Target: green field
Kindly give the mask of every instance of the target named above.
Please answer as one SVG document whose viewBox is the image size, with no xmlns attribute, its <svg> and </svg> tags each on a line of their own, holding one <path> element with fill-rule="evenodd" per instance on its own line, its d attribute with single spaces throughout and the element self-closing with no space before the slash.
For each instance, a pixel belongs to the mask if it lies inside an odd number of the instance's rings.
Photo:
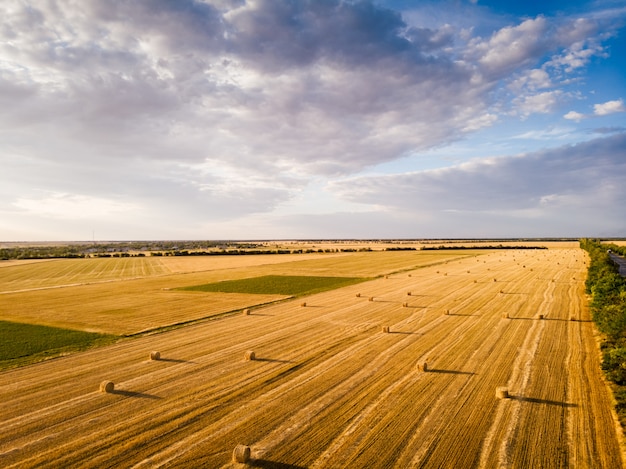
<svg viewBox="0 0 626 469">
<path fill-rule="evenodd" d="M 0 321 L 0 369 L 7 368 L 33 362 L 72 351 L 81 350 L 97 345 L 109 343 L 115 340 L 116 336 L 51 327 L 37 325 Z"/>
<path fill-rule="evenodd" d="M 266 275 L 264 276 L 225 281 L 181 288 L 181 290 L 210 292 L 233 293 L 266 294 L 272 294 L 296 296 L 317 293 L 362 282 L 370 278 L 348 277 L 295 276 Z"/>
</svg>

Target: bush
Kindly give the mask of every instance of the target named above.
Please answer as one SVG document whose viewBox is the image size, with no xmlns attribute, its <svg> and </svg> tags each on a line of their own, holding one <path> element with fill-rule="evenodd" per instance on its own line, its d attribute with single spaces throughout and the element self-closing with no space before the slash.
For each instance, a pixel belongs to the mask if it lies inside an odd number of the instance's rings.
<svg viewBox="0 0 626 469">
<path fill-rule="evenodd" d="M 623 254 L 624 249 L 614 245 L 605 245 L 598 241 L 582 240 L 580 246 L 589 253 L 590 261 L 586 283 L 586 290 L 591 296 L 590 307 L 593 319 L 600 331 L 606 337 L 601 345 L 602 355 L 602 368 L 607 378 L 613 385 L 617 413 L 623 429 L 626 425 L 626 279 L 619 275 L 617 267 L 610 258 L 607 252 L 608 248 L 615 253 Z"/>
</svg>

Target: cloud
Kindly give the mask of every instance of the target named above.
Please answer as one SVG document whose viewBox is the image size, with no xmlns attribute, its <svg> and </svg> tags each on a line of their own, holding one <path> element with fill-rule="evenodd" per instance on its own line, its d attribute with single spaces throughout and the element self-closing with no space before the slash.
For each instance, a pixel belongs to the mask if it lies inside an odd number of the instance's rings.
<svg viewBox="0 0 626 469">
<path fill-rule="evenodd" d="M 563 116 L 564 118 L 569 120 L 573 120 L 577 122 L 581 121 L 581 120 L 586 118 L 585 114 L 580 113 L 575 111 L 570 111 Z"/>
<path fill-rule="evenodd" d="M 593 114 L 584 114 L 574 111 L 570 111 L 562 117 L 566 119 L 571 120 L 578 122 L 584 119 L 595 117 L 599 117 L 621 112 L 626 112 L 626 107 L 625 107 L 622 99 L 617 99 L 619 100 L 614 100 L 603 103 L 596 104 L 593 106 L 594 110 Z"/>
<path fill-rule="evenodd" d="M 513 101 L 517 113 L 518 113 L 523 117 L 527 117 L 533 113 L 538 113 L 545 114 L 551 112 L 556 105 L 562 93 L 559 89 L 552 91 L 548 91 L 531 95 L 525 95 Z"/>
<path fill-rule="evenodd" d="M 337 0 L 290 2 L 259 0 L 253 2 L 139 1 L 134 2 L 86 0 L 76 9 L 71 0 L 32 5 L 10 0 L 4 8 L 5 40 L 0 50 L 3 60 L 0 66 L 0 121 L 8 134 L 21 129 L 44 133 L 48 129 L 57 142 L 91 148 L 91 158 L 186 161 L 201 164 L 208 160 L 227 166 L 267 169 L 319 175 L 345 174 L 463 138 L 468 133 L 494 124 L 498 118 L 491 93 L 508 74 L 519 71 L 518 81 L 531 91 L 551 86 L 546 70 L 530 69 L 546 52 L 573 46 L 571 42 L 595 31 L 592 25 L 556 28 L 543 16 L 497 30 L 489 39 L 473 38 L 460 50 L 460 32 L 449 25 L 433 28 L 408 25 L 399 13 L 369 2 L 344 2 Z M 549 111 L 557 95 L 553 89 L 519 98 L 520 114 Z"/>
<path fill-rule="evenodd" d="M 626 112 L 626 106 L 625 108 L 622 98 L 617 100 L 610 101 L 600 104 L 594 104 L 594 114 L 598 116 L 602 116 L 620 112 Z"/>
<path fill-rule="evenodd" d="M 459 224 L 474 217 L 500 233 L 509 221 L 517 229 L 523 224 L 522 220 L 545 223 L 546 232 L 554 233 L 557 225 L 573 228 L 576 233 L 586 232 L 588 226 L 618 226 L 613 207 L 619 207 L 626 203 L 626 190 L 622 182 L 626 169 L 626 163 L 622 156 L 626 148 L 626 134 L 621 134 L 610 137 L 597 139 L 589 142 L 511 157 L 480 159 L 454 167 L 399 175 L 353 178 L 333 183 L 330 187 L 343 199 L 355 203 L 373 206 L 391 213 L 401 213 L 440 227 L 448 227 L 456 219 L 460 233 L 470 233 Z M 474 221 L 471 225 L 475 235 L 479 231 Z"/>
<path fill-rule="evenodd" d="M 31 215 L 61 219 L 85 219 L 107 217 L 125 212 L 137 211 L 140 208 L 135 204 L 122 201 L 77 194 L 57 193 L 52 193 L 36 199 L 30 198 L 18 198 L 13 205 Z"/>
<path fill-rule="evenodd" d="M 0 164 L 3 168 L 0 189 L 0 210 L 51 218 L 93 206 L 115 218 L 142 209 L 136 220 L 156 226 L 165 218 L 199 227 L 253 215 L 263 217 L 291 202 L 314 181 L 348 177 L 367 169 L 443 147 L 511 117 L 553 112 L 569 95 L 560 86 L 571 74 L 579 72 L 592 57 L 604 54 L 601 42 L 614 27 L 606 19 L 546 18 L 542 16 L 504 24 L 494 13 L 476 30 L 457 24 L 394 11 L 374 2 L 329 0 L 278 1 L 60 0 L 49 2 L 5 0 L 0 7 Z M 486 9 L 465 5 L 473 21 Z M 606 104 L 597 112 L 616 110 Z"/>
<path fill-rule="evenodd" d="M 468 49 L 468 54 L 475 57 L 486 73 L 493 76 L 501 76 L 517 69 L 524 65 L 529 65 L 546 51 L 546 38 L 549 27 L 547 20 L 543 17 L 538 17 L 534 19 L 529 19 L 516 26 L 505 27 L 496 32 L 488 39 L 477 38 L 470 41 Z"/>
</svg>

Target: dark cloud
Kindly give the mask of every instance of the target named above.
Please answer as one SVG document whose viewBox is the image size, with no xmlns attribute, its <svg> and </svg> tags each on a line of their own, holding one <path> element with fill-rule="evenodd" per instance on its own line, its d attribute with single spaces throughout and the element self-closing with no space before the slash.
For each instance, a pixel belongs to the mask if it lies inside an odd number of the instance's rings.
<svg viewBox="0 0 626 469">
<path fill-rule="evenodd" d="M 451 27 L 425 28 L 408 25 L 400 14 L 367 1 L 351 2 L 337 0 L 228 2 L 170 1 L 89 0 L 75 8 L 63 1 L 35 6 L 19 4 L 5 18 L 5 36 L 19 30 L 21 34 L 1 51 L 15 67 L 1 75 L 8 84 L 34 96 L 29 101 L 8 89 L 0 97 L 6 105 L 0 116 L 8 126 L 16 122 L 51 125 L 50 120 L 58 116 L 57 140 L 83 141 L 85 145 L 109 142 L 105 153 L 94 152 L 93 158 L 122 158 L 135 141 L 147 141 L 142 158 L 220 161 L 223 165 L 255 167 L 257 159 L 275 163 L 275 170 L 289 166 L 319 174 L 347 173 L 456 140 L 497 120 L 492 93 L 501 77 L 536 63 L 541 54 L 580 39 L 590 28 L 577 21 L 566 39 L 555 40 L 561 30 L 542 17 L 498 30 L 488 39 L 473 38 L 460 50 L 458 32 Z M 192 142 L 183 152 L 170 151 L 184 142 Z"/>
<path fill-rule="evenodd" d="M 447 211 L 452 212 L 494 212 L 516 216 L 522 215 L 526 212 L 530 218 L 555 213 L 562 210 L 573 215 L 579 210 L 584 211 L 605 207 L 611 209 L 626 202 L 626 190 L 621 182 L 626 171 L 626 162 L 623 157 L 626 147 L 626 133 L 615 136 L 520 156 L 479 160 L 450 168 L 398 175 L 356 178 L 333 184 L 333 188 L 344 198 L 352 202 L 426 213 Z"/>
</svg>

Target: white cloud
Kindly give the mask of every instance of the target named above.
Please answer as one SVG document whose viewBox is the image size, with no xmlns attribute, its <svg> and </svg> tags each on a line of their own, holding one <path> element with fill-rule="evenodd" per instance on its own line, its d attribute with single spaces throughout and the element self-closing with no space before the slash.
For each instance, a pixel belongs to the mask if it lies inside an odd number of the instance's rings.
<svg viewBox="0 0 626 469">
<path fill-rule="evenodd" d="M 565 119 L 572 120 L 578 122 L 582 120 L 587 118 L 604 116 L 616 113 L 626 112 L 626 107 L 624 104 L 622 99 L 617 99 L 619 100 L 614 100 L 603 103 L 596 104 L 593 106 L 594 110 L 593 114 L 584 114 L 574 111 L 569 112 L 563 116 Z"/>
<path fill-rule="evenodd" d="M 572 120 L 578 122 L 587 117 L 583 114 L 575 111 L 570 111 L 563 116 L 565 119 Z"/>
<path fill-rule="evenodd" d="M 39 198 L 19 198 L 12 204 L 16 208 L 26 212 L 31 215 L 61 219 L 97 219 L 103 217 L 108 217 L 125 212 L 136 212 L 140 208 L 135 204 L 122 201 L 77 194 L 57 193 L 52 193 Z"/>
<path fill-rule="evenodd" d="M 533 113 L 538 113 L 545 114 L 551 112 L 556 105 L 562 93 L 559 89 L 554 91 L 548 91 L 531 95 L 522 96 L 521 98 L 516 98 L 513 102 L 516 112 L 520 114 L 523 117 L 527 117 Z"/>
<path fill-rule="evenodd" d="M 622 99 L 617 99 L 619 100 L 614 100 L 610 101 L 600 104 L 594 104 L 594 114 L 598 116 L 602 116 L 622 112 L 626 112 L 626 107 L 625 107 Z"/>
<path fill-rule="evenodd" d="M 550 76 L 544 69 L 532 69 L 531 70 L 523 71 L 520 75 L 520 77 L 515 79 L 509 86 L 513 91 L 519 92 L 525 89 L 533 91 L 545 88 L 549 88 L 553 86 Z"/>
</svg>

